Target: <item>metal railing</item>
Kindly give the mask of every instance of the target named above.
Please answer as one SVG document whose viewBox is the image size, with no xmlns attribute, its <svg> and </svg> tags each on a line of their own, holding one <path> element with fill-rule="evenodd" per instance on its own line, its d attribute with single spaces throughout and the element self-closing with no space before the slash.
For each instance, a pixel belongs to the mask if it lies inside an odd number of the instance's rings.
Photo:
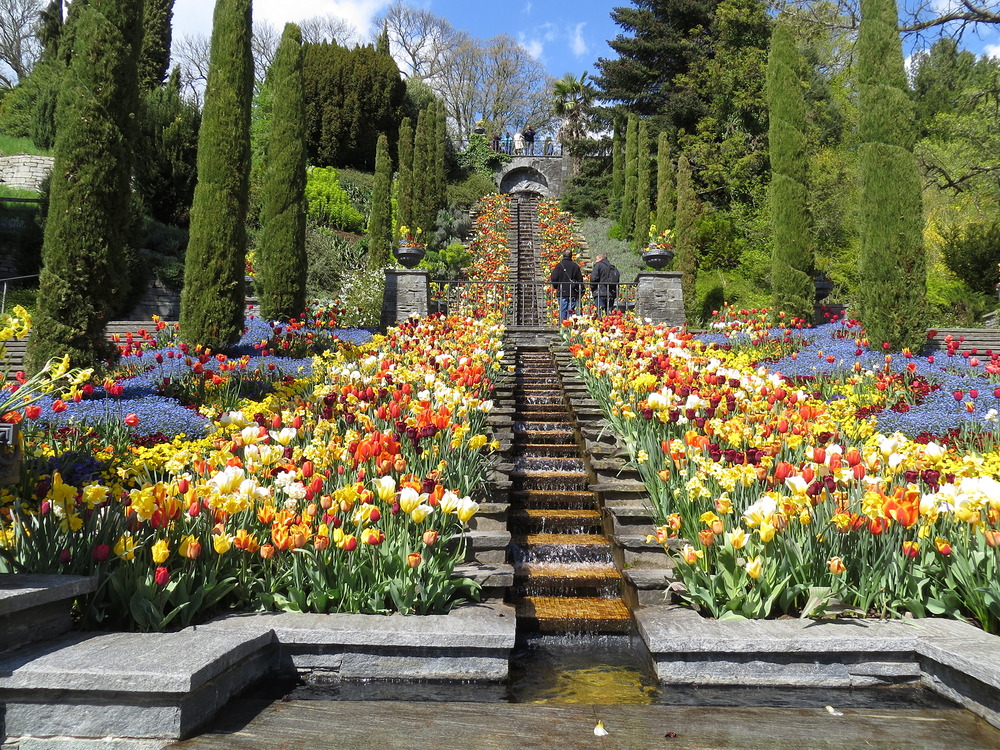
<svg viewBox="0 0 1000 750">
<path fill-rule="evenodd" d="M 2 283 L 2 299 L 0 299 L 0 315 L 6 312 L 6 301 L 9 282 L 38 278 L 38 274 L 1 278 L 0 283 Z"/>
<path fill-rule="evenodd" d="M 493 151 L 511 156 L 529 156 L 558 158 L 562 156 L 562 144 L 554 140 L 545 138 L 541 139 L 536 138 L 534 143 L 523 143 L 520 149 L 516 148 L 514 138 L 501 137 L 497 139 L 489 139 L 489 145 Z M 469 145 L 469 140 L 454 140 L 453 143 L 456 151 L 460 153 L 466 151 Z"/>
<path fill-rule="evenodd" d="M 433 280 L 430 285 L 431 297 L 431 312 L 472 317 L 481 317 L 492 312 L 500 311 L 507 326 L 555 326 L 558 322 L 558 294 L 549 282 L 538 281 L 480 280 Z M 623 311 L 634 310 L 636 283 L 618 283 L 613 309 Z M 575 313 L 593 315 L 599 312 L 589 281 L 583 284 L 583 296 L 575 309 Z"/>
</svg>

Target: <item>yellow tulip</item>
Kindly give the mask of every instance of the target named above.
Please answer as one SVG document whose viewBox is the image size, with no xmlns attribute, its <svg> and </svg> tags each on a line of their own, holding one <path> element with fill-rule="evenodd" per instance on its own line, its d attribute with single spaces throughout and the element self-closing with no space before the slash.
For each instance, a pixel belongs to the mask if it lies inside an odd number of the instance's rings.
<svg viewBox="0 0 1000 750">
<path fill-rule="evenodd" d="M 472 500 L 467 496 L 460 500 L 456 512 L 460 521 L 467 523 L 475 514 L 479 508 L 479 504 Z"/>
<path fill-rule="evenodd" d="M 727 535 L 727 540 L 734 549 L 741 549 L 747 544 L 747 535 L 745 531 L 742 527 L 738 527 Z"/>
<path fill-rule="evenodd" d="M 165 562 L 169 556 L 169 541 L 165 539 L 161 539 L 153 544 L 152 549 L 152 556 L 153 562 L 159 565 Z"/>
<path fill-rule="evenodd" d="M 413 522 L 418 524 L 425 520 L 434 510 L 432 506 L 425 504 L 420 504 L 414 508 L 410 513 L 411 518 Z"/>
<path fill-rule="evenodd" d="M 746 562 L 745 569 L 748 575 L 749 576 L 754 579 L 758 579 L 761 575 L 763 571 L 763 562 L 761 556 L 758 556 Z"/>
<path fill-rule="evenodd" d="M 215 552 L 220 555 L 228 552 L 232 544 L 232 537 L 225 533 L 213 535 L 212 539 Z"/>
</svg>

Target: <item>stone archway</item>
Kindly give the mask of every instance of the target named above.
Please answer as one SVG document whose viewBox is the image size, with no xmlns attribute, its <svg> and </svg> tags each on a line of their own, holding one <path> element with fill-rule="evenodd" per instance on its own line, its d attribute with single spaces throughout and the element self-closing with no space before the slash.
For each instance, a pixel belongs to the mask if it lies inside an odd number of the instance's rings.
<svg viewBox="0 0 1000 750">
<path fill-rule="evenodd" d="M 512 169 L 503 174 L 500 180 L 499 187 L 501 193 L 530 192 L 536 193 L 547 198 L 551 193 L 548 180 L 542 172 L 530 166 L 520 166 Z"/>
</svg>

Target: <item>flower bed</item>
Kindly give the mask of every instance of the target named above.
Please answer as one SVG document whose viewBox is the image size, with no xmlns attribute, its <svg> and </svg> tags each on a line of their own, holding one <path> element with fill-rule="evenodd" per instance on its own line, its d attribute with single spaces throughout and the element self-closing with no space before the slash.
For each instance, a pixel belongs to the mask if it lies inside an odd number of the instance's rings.
<svg viewBox="0 0 1000 750">
<path fill-rule="evenodd" d="M 119 376 L 53 400 L 24 420 L 26 458 L 20 484 L 4 489 L 0 499 L 0 570 L 99 575 L 99 591 L 80 608 L 84 625 L 155 630 L 189 624 L 223 608 L 372 612 L 441 612 L 476 592 L 472 582 L 452 580 L 453 566 L 463 555 L 462 531 L 478 506 L 472 498 L 480 488 L 491 446 L 486 427 L 490 391 L 497 374 L 502 328 L 491 319 L 439 318 L 409 323 L 368 344 L 324 338 L 327 351 L 313 359 L 283 359 L 272 354 L 289 335 L 305 336 L 303 326 L 280 330 L 253 319 L 233 358 L 190 350 L 152 332 L 125 342 Z"/>
<path fill-rule="evenodd" d="M 510 195 L 495 194 L 482 197 L 474 223 L 473 238 L 468 247 L 473 259 L 468 271 L 468 281 L 455 284 L 432 284 L 432 299 L 447 300 L 450 312 L 477 317 L 481 317 L 489 311 L 503 311 L 509 306 L 512 295 L 508 284 L 491 282 L 504 282 L 510 277 L 508 239 L 510 228 Z"/>
<path fill-rule="evenodd" d="M 580 255 L 582 245 L 580 240 L 577 222 L 571 214 L 560 209 L 558 201 L 547 199 L 538 202 L 538 213 L 541 239 L 540 258 L 543 280 L 548 281 L 550 272 L 562 258 L 565 250 L 571 250 L 578 264 L 583 268 L 584 260 Z M 547 315 L 551 322 L 558 319 L 558 303 L 554 294 L 547 297 Z M 588 278 L 586 271 L 584 277 Z"/>
<path fill-rule="evenodd" d="M 685 331 L 615 319 L 581 320 L 565 333 L 590 390 L 625 445 L 648 490 L 657 526 L 653 536 L 676 557 L 685 600 L 713 617 L 766 617 L 784 614 L 819 614 L 835 606 L 861 615 L 939 615 L 973 620 L 991 633 L 1000 629 L 1000 464 L 993 407 L 1000 395 L 992 385 L 997 357 L 923 356 L 869 352 L 863 331 L 851 320 L 811 329 L 778 329 L 762 335 L 763 310 L 752 315 L 724 321 L 719 333 L 697 339 Z"/>
</svg>

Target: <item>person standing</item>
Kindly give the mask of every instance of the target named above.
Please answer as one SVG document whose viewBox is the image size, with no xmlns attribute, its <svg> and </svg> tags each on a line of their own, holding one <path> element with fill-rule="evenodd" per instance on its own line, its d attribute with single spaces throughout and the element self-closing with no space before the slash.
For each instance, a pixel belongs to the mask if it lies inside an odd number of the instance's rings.
<svg viewBox="0 0 1000 750">
<path fill-rule="evenodd" d="M 563 253 L 563 257 L 554 268 L 550 276 L 550 282 L 556 290 L 559 306 L 559 319 L 561 323 L 576 313 L 583 289 L 583 277 L 579 265 L 573 261 L 571 250 L 567 249 Z"/>
<path fill-rule="evenodd" d="M 608 259 L 606 253 L 599 253 L 596 257 L 596 261 L 591 274 L 591 289 L 597 309 L 598 316 L 606 315 L 614 309 L 617 298 L 620 275 L 618 270 Z"/>
<path fill-rule="evenodd" d="M 523 135 L 526 152 L 530 155 L 534 156 L 534 150 L 535 130 L 529 125 L 523 130 Z"/>
<path fill-rule="evenodd" d="M 522 155 L 524 151 L 525 142 L 524 135 L 519 131 L 514 134 L 513 144 L 514 150 L 514 155 Z"/>
</svg>

